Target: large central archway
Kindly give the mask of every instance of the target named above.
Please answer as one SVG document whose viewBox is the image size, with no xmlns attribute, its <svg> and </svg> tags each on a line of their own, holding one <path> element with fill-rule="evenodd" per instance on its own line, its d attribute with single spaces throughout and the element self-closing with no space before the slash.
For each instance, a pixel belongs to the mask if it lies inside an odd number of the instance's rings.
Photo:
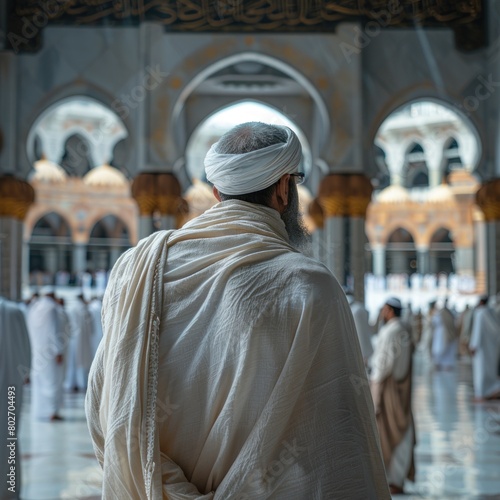
<svg viewBox="0 0 500 500">
<path fill-rule="evenodd" d="M 186 149 L 186 170 L 191 179 L 206 181 L 204 169 L 204 158 L 210 147 L 215 142 L 226 132 L 234 126 L 242 122 L 243 116 L 245 121 L 256 121 L 279 125 L 285 125 L 291 128 L 297 135 L 302 145 L 303 157 L 300 170 L 305 172 L 307 177 L 311 170 L 312 162 L 310 146 L 304 133 L 291 119 L 274 108 L 256 101 L 245 100 L 229 106 L 214 113 L 199 124 L 189 139 Z"/>
</svg>

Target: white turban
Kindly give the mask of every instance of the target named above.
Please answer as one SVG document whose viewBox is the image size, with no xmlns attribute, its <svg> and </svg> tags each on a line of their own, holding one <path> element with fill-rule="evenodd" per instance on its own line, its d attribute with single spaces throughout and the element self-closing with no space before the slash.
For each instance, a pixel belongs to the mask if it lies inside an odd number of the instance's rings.
<svg viewBox="0 0 500 500">
<path fill-rule="evenodd" d="M 205 158 L 205 168 L 207 179 L 221 192 L 228 195 L 240 195 L 260 191 L 270 186 L 279 180 L 283 175 L 297 172 L 297 168 L 301 160 L 302 151 L 300 142 L 294 132 L 287 127 L 283 126 L 287 134 L 287 143 L 280 143 L 243 154 L 220 154 L 216 152 L 218 142 L 212 145 Z"/>
</svg>

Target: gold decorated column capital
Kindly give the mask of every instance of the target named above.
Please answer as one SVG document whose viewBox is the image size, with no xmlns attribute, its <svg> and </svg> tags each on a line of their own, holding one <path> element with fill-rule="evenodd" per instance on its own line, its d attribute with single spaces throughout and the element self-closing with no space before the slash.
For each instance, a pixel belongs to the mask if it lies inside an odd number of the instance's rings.
<svg viewBox="0 0 500 500">
<path fill-rule="evenodd" d="M 11 175 L 2 175 L 0 178 L 0 217 L 11 217 L 23 221 L 29 208 L 33 203 L 35 199 L 35 192 L 33 188 L 30 184 Z"/>
<path fill-rule="evenodd" d="M 142 173 L 135 177 L 132 183 L 131 190 L 132 196 L 138 204 L 139 212 L 141 216 L 151 216 L 156 208 L 156 190 L 155 186 L 156 182 L 156 174 L 152 173 Z"/>
<path fill-rule="evenodd" d="M 500 221 L 500 178 L 496 178 L 485 182 L 476 194 L 476 202 L 484 214 L 485 220 L 486 222 L 495 221 Z"/>
<path fill-rule="evenodd" d="M 188 211 L 187 201 L 182 198 L 182 189 L 178 180 L 174 174 L 168 173 L 141 173 L 133 180 L 131 191 L 133 197 L 138 205 L 141 216 L 152 216 L 155 211 L 164 216 L 168 215 L 175 216 L 184 216 Z"/>
<path fill-rule="evenodd" d="M 365 217 L 366 211 L 371 199 L 373 188 L 369 179 L 364 174 L 330 174 L 325 177 L 320 184 L 318 196 L 318 201 L 326 217 L 339 217 L 343 216 L 352 217 Z"/>
</svg>

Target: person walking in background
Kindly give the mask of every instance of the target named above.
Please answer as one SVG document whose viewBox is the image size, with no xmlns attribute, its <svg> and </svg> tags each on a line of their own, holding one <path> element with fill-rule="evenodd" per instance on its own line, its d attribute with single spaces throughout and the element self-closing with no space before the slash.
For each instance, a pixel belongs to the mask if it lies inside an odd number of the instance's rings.
<svg viewBox="0 0 500 500">
<path fill-rule="evenodd" d="M 472 333 L 473 316 L 474 310 L 467 304 L 464 310 L 460 316 L 458 328 L 459 330 L 459 354 L 462 356 L 468 355 L 470 351 L 469 350 L 469 345 Z"/>
<path fill-rule="evenodd" d="M 436 301 L 430 302 L 430 312 L 432 331 L 432 360 L 436 370 L 448 370 L 452 369 L 456 366 L 458 349 L 457 329 L 456 329 L 454 316 L 446 306 L 446 301 L 444 307 L 438 310 Z"/>
<path fill-rule="evenodd" d="M 19 498 L 21 482 L 20 469 L 21 464 L 19 460 L 15 465 L 14 475 L 12 475 L 10 457 L 15 456 L 21 456 L 19 448 L 19 441 L 10 438 L 17 438 L 19 433 L 19 420 L 14 420 L 21 416 L 23 400 L 23 386 L 29 374 L 31 362 L 31 351 L 28 331 L 23 311 L 18 304 L 7 300 L 0 296 L 0 436 L 2 440 L 0 455 L 0 473 L 2 480 L 0 488 L 0 499 L 5 500 Z"/>
<path fill-rule="evenodd" d="M 30 305 L 27 315 L 27 321 L 32 349 L 31 383 L 32 387 L 32 412 L 34 417 L 38 419 L 49 419 L 53 421 L 63 420 L 59 413 L 62 402 L 62 387 L 64 379 L 64 363 L 65 341 L 63 328 L 61 324 L 54 292 L 52 286 L 41 291 L 43 296 Z"/>
<path fill-rule="evenodd" d="M 382 452 L 391 494 L 403 493 L 404 479 L 414 480 L 415 473 L 414 460 L 415 432 L 411 404 L 412 380 L 412 363 L 413 345 L 410 333 L 401 319 L 402 305 L 400 299 L 392 297 L 388 299 L 382 309 L 381 314 L 383 325 L 378 334 L 378 338 L 371 361 L 370 384 L 381 443 Z"/>
<path fill-rule="evenodd" d="M 88 373 L 93 359 L 92 341 L 93 331 L 93 320 L 83 295 L 79 295 L 76 301 L 72 303 L 68 310 L 71 332 L 71 337 L 69 345 L 69 357 L 67 366 L 65 388 L 76 391 L 81 390 L 85 390 L 87 386 Z"/>
</svg>

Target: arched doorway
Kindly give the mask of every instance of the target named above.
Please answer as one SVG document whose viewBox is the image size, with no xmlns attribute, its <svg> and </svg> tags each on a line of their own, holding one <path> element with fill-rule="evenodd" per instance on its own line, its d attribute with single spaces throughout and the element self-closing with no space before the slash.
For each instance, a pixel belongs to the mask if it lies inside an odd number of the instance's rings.
<svg viewBox="0 0 500 500">
<path fill-rule="evenodd" d="M 72 257 L 72 243 L 70 226 L 62 216 L 54 211 L 41 217 L 34 226 L 29 243 L 29 284 L 39 286 L 53 284 L 67 285 L 71 283 Z"/>
<path fill-rule="evenodd" d="M 296 133 L 301 142 L 303 153 L 303 163 L 300 168 L 307 175 L 311 172 L 312 162 L 310 146 L 302 130 L 288 117 L 274 108 L 256 101 L 246 100 L 226 107 L 214 113 L 199 124 L 189 139 L 186 150 L 186 169 L 191 179 L 197 179 L 205 182 L 204 161 L 205 156 L 212 144 L 218 140 L 223 134 L 242 121 L 241 117 L 245 116 L 245 121 L 256 121 L 279 125 L 286 125 Z"/>
<path fill-rule="evenodd" d="M 120 255 L 126 250 L 131 247 L 129 232 L 127 225 L 120 219 L 114 215 L 107 215 L 96 222 L 91 231 L 87 248 L 87 266 L 89 271 L 93 272 L 104 271 L 106 272 L 110 270 Z"/>
<path fill-rule="evenodd" d="M 410 145 L 407 151 L 405 158 L 404 179 L 404 186 L 409 189 L 414 188 L 421 188 L 429 186 L 429 173 L 423 148 L 418 142 Z"/>
<path fill-rule="evenodd" d="M 392 232 L 388 239 L 386 247 L 386 274 L 405 274 L 409 276 L 416 271 L 417 261 L 417 254 L 413 236 L 409 231 L 403 228 L 399 228 Z"/>
<path fill-rule="evenodd" d="M 444 273 L 448 275 L 455 272 L 455 249 L 453 240 L 450 231 L 445 228 L 440 228 L 435 231 L 431 238 L 429 252 L 430 264 L 430 272 L 434 274 Z"/>
</svg>

